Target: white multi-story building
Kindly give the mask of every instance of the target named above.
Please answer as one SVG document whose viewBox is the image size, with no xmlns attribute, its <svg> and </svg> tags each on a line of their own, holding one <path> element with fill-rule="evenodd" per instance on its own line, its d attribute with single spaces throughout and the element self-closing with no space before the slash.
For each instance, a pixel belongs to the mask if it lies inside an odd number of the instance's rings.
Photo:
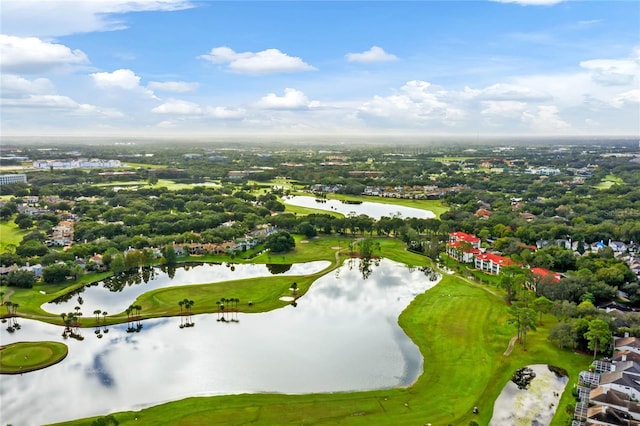
<svg viewBox="0 0 640 426">
<path fill-rule="evenodd" d="M 26 174 L 0 174 L 0 185 L 5 184 L 21 183 L 25 183 L 27 182 L 27 178 Z"/>
<path fill-rule="evenodd" d="M 53 169 L 65 169 L 88 168 L 111 168 L 122 167 L 120 160 L 87 159 L 75 159 L 71 160 L 37 160 L 32 162 L 33 168 L 46 170 Z"/>
</svg>

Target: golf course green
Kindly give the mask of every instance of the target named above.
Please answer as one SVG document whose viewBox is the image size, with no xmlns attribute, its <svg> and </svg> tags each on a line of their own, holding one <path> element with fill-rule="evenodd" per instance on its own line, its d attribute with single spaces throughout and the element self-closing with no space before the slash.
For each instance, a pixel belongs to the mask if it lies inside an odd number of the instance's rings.
<svg viewBox="0 0 640 426">
<path fill-rule="evenodd" d="M 58 342 L 44 341 L 42 342 L 19 342 L 0 347 L 0 374 L 20 374 L 46 368 L 61 361 L 67 356 L 68 350 L 66 345 Z"/>
</svg>

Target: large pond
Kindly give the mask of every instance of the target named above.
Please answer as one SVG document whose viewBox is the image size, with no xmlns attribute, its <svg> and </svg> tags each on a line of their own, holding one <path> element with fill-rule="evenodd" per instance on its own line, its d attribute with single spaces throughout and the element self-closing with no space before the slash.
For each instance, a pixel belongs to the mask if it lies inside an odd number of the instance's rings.
<svg viewBox="0 0 640 426">
<path fill-rule="evenodd" d="M 437 277 L 423 270 L 382 259 L 376 264 L 364 264 L 358 260 L 352 260 L 315 282 L 305 296 L 299 299 L 297 305 L 262 314 L 240 314 L 222 323 L 215 314 L 193 316 L 194 327 L 179 327 L 185 319 L 176 317 L 143 321 L 140 332 L 127 333 L 127 324 L 112 326 L 99 340 L 92 329 L 82 329 L 83 341 L 72 339 L 64 340 L 69 347 L 69 356 L 60 363 L 46 369 L 22 375 L 4 376 L 0 382 L 1 416 L 3 424 L 26 425 L 47 423 L 140 408 L 190 396 L 266 392 L 275 392 L 291 394 L 379 389 L 411 385 L 422 372 L 423 360 L 419 350 L 398 325 L 398 316 L 416 295 L 436 285 Z M 63 341 L 61 327 L 30 320 L 20 320 L 21 329 L 11 334 L 1 329 L 2 343 L 41 340 Z"/>
<path fill-rule="evenodd" d="M 89 316 L 96 310 L 106 311 L 110 314 L 115 314 L 123 311 L 140 295 L 149 291 L 165 287 L 211 283 L 274 275 L 303 275 L 314 274 L 330 266 L 330 261 L 316 261 L 312 262 L 285 265 L 245 264 L 221 264 L 209 263 L 179 266 L 174 268 L 144 268 L 140 272 L 129 274 L 99 282 L 94 285 L 89 285 L 69 294 L 60 300 L 42 305 L 42 309 L 48 312 L 57 314 L 73 312 L 76 305 L 80 307 L 85 316 Z"/>
<path fill-rule="evenodd" d="M 309 196 L 293 196 L 284 198 L 284 203 L 296 206 L 336 212 L 340 213 L 346 216 L 364 214 L 374 219 L 378 220 L 382 217 L 392 217 L 396 216 L 403 219 L 410 218 L 416 218 L 427 219 L 436 217 L 434 213 L 428 210 L 421 209 L 397 205 L 372 202 L 365 201 L 359 204 L 349 204 L 338 200 L 330 199 L 320 201 L 313 197 Z"/>
</svg>

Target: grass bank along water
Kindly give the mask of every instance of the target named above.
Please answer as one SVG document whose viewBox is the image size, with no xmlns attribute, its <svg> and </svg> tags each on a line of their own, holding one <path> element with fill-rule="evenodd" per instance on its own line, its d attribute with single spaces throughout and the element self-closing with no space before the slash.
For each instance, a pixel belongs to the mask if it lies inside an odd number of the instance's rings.
<svg viewBox="0 0 640 426">
<path fill-rule="evenodd" d="M 445 276 L 435 287 L 417 296 L 401 314 L 399 320 L 401 326 L 418 346 L 424 358 L 424 371 L 417 381 L 410 387 L 365 392 L 309 394 L 304 395 L 258 394 L 189 398 L 136 411 L 119 413 L 115 416 L 121 424 L 172 424 L 195 421 L 225 425 L 249 422 L 256 424 L 275 424 L 298 423 L 366 425 L 364 424 L 468 424 L 472 419 L 483 425 L 489 423 L 494 402 L 515 370 L 523 365 L 546 363 L 567 369 L 571 381 L 575 380 L 579 371 L 589 362 L 589 357 L 558 350 L 547 342 L 548 327 L 555 325 L 552 317 L 545 318 L 545 326 L 529 334 L 527 352 L 517 345 L 508 358 L 502 355 L 516 329 L 507 324 L 508 312 L 503 300 L 487 292 L 480 286 L 471 285 L 454 276 Z M 559 410 L 550 425 L 564 425 L 563 410 Z M 570 392 L 565 390 L 560 403 L 561 408 L 572 399 Z M 474 406 L 481 408 L 479 414 L 471 413 Z M 86 420 L 68 424 L 86 424 Z"/>
</svg>

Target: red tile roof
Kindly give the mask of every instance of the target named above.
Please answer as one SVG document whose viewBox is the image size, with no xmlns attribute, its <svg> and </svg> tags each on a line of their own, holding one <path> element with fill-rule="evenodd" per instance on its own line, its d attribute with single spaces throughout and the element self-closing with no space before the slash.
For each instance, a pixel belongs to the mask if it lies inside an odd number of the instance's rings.
<svg viewBox="0 0 640 426">
<path fill-rule="evenodd" d="M 561 277 L 559 273 L 553 272 L 543 268 L 534 267 L 536 268 L 531 268 L 532 273 L 540 277 L 544 277 L 549 276 L 553 277 L 555 281 L 559 281 Z"/>
<path fill-rule="evenodd" d="M 454 232 L 450 233 L 450 237 L 454 239 L 459 242 L 462 241 L 470 243 L 478 243 L 480 242 L 480 238 L 476 237 L 475 235 L 462 232 L 458 231 L 459 232 Z"/>
<path fill-rule="evenodd" d="M 501 266 L 508 266 L 516 264 L 511 259 L 491 253 L 484 253 L 478 255 L 477 258 L 484 261 L 490 261 Z"/>
</svg>

